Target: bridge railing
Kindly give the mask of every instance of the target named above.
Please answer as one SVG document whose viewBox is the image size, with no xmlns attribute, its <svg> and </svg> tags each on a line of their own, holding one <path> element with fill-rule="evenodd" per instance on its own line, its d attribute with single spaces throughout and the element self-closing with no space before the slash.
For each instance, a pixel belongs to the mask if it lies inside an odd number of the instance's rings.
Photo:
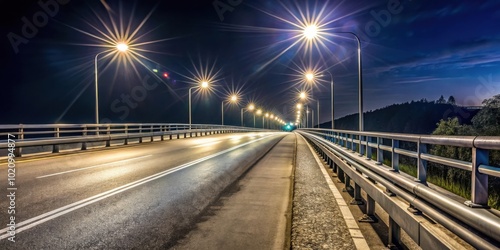
<svg viewBox="0 0 500 250">
<path fill-rule="evenodd" d="M 205 134 L 238 132 L 261 131 L 261 129 L 233 126 L 198 124 L 164 124 L 147 123 L 143 124 L 31 124 L 9 125 L 0 125 L 0 150 L 10 148 L 8 139 L 15 141 L 15 156 L 22 156 L 22 148 L 45 146 L 52 146 L 52 152 L 59 152 L 59 146 L 65 144 L 81 144 L 81 150 L 87 149 L 87 144 L 92 143 L 105 142 L 105 146 L 110 147 L 111 141 L 122 140 L 124 144 L 128 144 L 130 139 L 138 139 L 141 144 L 143 138 L 150 137 L 151 142 L 156 137 L 160 137 L 162 141 L 167 135 L 171 140 L 173 135 L 178 138 L 182 135 L 196 136 Z"/>
<path fill-rule="evenodd" d="M 338 175 L 339 179 L 345 183 L 346 189 L 352 189 L 349 182 L 353 179 L 355 184 L 354 195 L 354 202 L 361 200 L 360 189 L 360 183 L 364 183 L 364 189 L 368 196 L 368 200 L 373 203 L 373 197 L 378 196 L 371 191 L 372 186 L 366 183 L 362 177 L 367 176 L 386 187 L 388 194 L 395 194 L 407 201 L 411 211 L 420 211 L 441 224 L 477 248 L 489 248 L 500 243 L 500 218 L 498 213 L 488 208 L 488 176 L 500 177 L 500 168 L 489 164 L 489 151 L 500 150 L 500 137 L 474 136 L 447 136 L 402 134 L 367 132 L 321 129 L 299 129 L 298 132 L 306 137 L 318 150 Z M 471 200 L 464 203 L 451 198 L 450 194 L 445 191 L 438 191 L 427 184 L 427 169 L 428 161 L 468 171 L 471 176 Z M 468 162 L 431 154 L 429 149 L 437 145 L 471 149 L 472 161 Z M 415 159 L 417 172 L 416 178 L 399 172 L 400 155 Z M 472 228 L 491 240 L 485 240 L 466 228 Z M 374 211 L 368 204 L 366 216 L 370 217 Z M 384 155 L 389 157 L 390 166 L 384 165 Z M 413 237 L 417 242 L 421 236 L 421 232 L 417 232 Z M 386 204 L 385 209 L 391 211 L 392 207 Z M 384 201 L 378 200 L 379 204 Z M 410 231 L 413 229 L 405 228 Z"/>
</svg>

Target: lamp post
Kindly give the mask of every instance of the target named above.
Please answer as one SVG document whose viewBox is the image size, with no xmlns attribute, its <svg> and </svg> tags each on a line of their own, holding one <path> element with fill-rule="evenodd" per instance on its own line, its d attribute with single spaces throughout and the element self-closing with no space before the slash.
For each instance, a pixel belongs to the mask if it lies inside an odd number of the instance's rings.
<svg viewBox="0 0 500 250">
<path fill-rule="evenodd" d="M 110 51 L 104 51 L 97 54 L 96 53 L 95 60 L 95 116 L 96 124 L 99 124 L 99 112 L 98 83 L 98 63 L 97 65 L 99 55 Z M 116 45 L 116 49 L 120 52 L 126 52 L 128 49 L 128 45 L 124 43 L 119 43 Z"/>
<path fill-rule="evenodd" d="M 222 101 L 221 107 L 221 111 L 222 115 L 221 116 L 222 118 L 221 125 L 224 125 L 224 101 Z M 230 99 L 229 100 L 230 103 L 236 103 L 238 100 L 238 96 L 236 95 L 231 95 Z"/>
<path fill-rule="evenodd" d="M 331 78 L 331 128 L 333 131 L 334 127 L 334 83 L 332 74 L 328 71 L 327 72 Z"/>
<path fill-rule="evenodd" d="M 256 122 L 255 117 L 256 113 L 257 115 L 261 115 L 262 114 L 262 110 L 260 109 L 258 109 L 254 114 L 254 129 L 256 126 Z"/>
<path fill-rule="evenodd" d="M 318 99 L 312 99 L 311 97 L 312 100 L 317 102 L 317 123 L 319 129 L 319 120 L 320 116 L 319 101 Z M 307 81 L 312 83 L 315 77 L 313 73 L 307 73 L 305 76 Z M 302 99 L 306 99 L 307 97 L 306 93 L 305 92 L 301 92 L 300 94 L 300 98 Z M 312 122 L 311 122 L 313 129 L 314 127 L 314 116 L 312 118 Z"/>
<path fill-rule="evenodd" d="M 245 110 L 253 111 L 255 109 L 255 105 L 253 104 L 249 104 L 247 108 L 242 108 L 241 111 L 241 125 L 243 128 L 243 117 L 244 117 L 243 115 Z"/>
<path fill-rule="evenodd" d="M 333 34 L 348 34 L 353 36 L 357 42 L 358 56 L 358 92 L 359 108 L 358 113 L 359 111 L 359 131 L 364 131 L 363 112 L 363 90 L 362 67 L 361 44 L 359 37 L 355 33 L 351 32 L 330 32 Z M 318 37 L 317 28 L 315 25 L 310 25 L 305 27 L 303 31 L 303 35 L 308 39 L 315 39 Z"/>
<path fill-rule="evenodd" d="M 201 86 L 198 86 L 189 88 L 189 106 L 189 127 L 191 130 L 192 118 L 192 114 L 191 109 L 192 105 L 191 100 L 191 90 L 195 88 L 204 88 L 204 89 L 209 87 L 209 83 L 207 81 L 203 81 L 202 83 L 201 81 Z"/>
</svg>

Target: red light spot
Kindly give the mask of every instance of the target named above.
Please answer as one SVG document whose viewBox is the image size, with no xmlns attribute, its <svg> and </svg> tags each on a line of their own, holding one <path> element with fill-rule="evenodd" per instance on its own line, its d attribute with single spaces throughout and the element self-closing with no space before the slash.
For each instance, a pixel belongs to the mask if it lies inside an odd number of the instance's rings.
<svg viewBox="0 0 500 250">
<path fill-rule="evenodd" d="M 169 76 L 168 73 L 163 73 L 163 77 L 166 78 L 170 77 Z"/>
</svg>

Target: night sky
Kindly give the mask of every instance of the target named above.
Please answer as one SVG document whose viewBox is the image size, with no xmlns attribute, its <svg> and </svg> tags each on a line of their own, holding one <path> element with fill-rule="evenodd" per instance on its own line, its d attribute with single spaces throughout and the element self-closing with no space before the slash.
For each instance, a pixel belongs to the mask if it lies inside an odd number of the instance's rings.
<svg viewBox="0 0 500 250">
<path fill-rule="evenodd" d="M 38 123 L 95 123 L 94 59 L 97 53 L 110 50 L 113 55 L 101 54 L 98 61 L 99 79 L 99 108 L 101 122 L 125 123 L 129 122 L 188 123 L 188 88 L 195 87 L 199 78 L 210 78 L 211 91 L 193 91 L 193 123 L 220 124 L 221 103 L 229 93 L 238 92 L 242 95 L 239 105 L 225 104 L 225 124 L 240 125 L 240 108 L 251 102 L 290 121 L 294 119 L 293 111 L 300 90 L 307 90 L 321 105 L 321 122 L 330 121 L 330 72 L 333 76 L 335 85 L 335 118 L 358 112 L 357 46 L 351 36 L 337 32 L 354 32 L 361 38 L 363 66 L 365 112 L 392 104 L 424 99 L 432 100 L 453 95 L 459 105 L 470 106 L 480 105 L 483 100 L 500 92 L 500 0 L 473 1 L 372 0 L 354 1 L 284 1 L 246 0 L 152 1 L 42 0 L 48 7 L 39 6 L 38 1 L 10 1 L 1 8 L 2 57 L 1 78 L 1 124 Z M 311 47 L 301 42 L 300 22 L 318 21 L 321 38 Z M 121 35 L 134 38 L 129 52 L 119 54 L 105 41 Z M 301 73 L 313 68 L 317 78 L 314 84 L 306 83 Z M 245 117 L 248 126 L 251 115 Z"/>
</svg>

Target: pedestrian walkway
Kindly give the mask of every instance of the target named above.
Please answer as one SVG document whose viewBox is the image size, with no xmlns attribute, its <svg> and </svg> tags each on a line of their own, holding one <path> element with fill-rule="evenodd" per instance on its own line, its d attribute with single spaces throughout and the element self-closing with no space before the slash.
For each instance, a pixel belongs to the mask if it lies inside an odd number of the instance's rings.
<svg viewBox="0 0 500 250">
<path fill-rule="evenodd" d="M 293 249 L 369 249 L 369 248 L 361 232 L 346 203 L 316 155 L 312 153 L 312 149 L 300 135 L 297 135 L 297 148 L 294 191 L 293 206 L 291 243 Z"/>
</svg>

